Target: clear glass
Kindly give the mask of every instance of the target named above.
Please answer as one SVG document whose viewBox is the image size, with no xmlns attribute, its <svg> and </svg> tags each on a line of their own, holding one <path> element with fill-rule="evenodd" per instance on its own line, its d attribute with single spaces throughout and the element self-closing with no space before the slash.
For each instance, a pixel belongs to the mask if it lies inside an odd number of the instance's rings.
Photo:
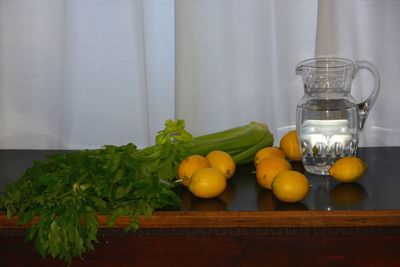
<svg viewBox="0 0 400 267">
<path fill-rule="evenodd" d="M 379 75 L 375 67 L 370 63 L 366 61 L 357 61 L 353 62 L 347 59 L 335 58 L 316 58 L 301 62 L 296 68 L 297 73 L 302 75 L 304 86 L 304 95 L 297 105 L 297 119 L 296 123 L 298 136 L 300 144 L 302 159 L 306 171 L 316 174 L 327 175 L 330 167 L 337 159 L 346 156 L 355 156 L 358 146 L 359 135 L 369 111 L 376 99 L 379 89 Z M 363 68 L 370 71 L 374 77 L 375 81 L 375 86 L 369 98 L 361 103 L 356 103 L 355 99 L 350 95 L 352 81 L 358 70 Z"/>
</svg>

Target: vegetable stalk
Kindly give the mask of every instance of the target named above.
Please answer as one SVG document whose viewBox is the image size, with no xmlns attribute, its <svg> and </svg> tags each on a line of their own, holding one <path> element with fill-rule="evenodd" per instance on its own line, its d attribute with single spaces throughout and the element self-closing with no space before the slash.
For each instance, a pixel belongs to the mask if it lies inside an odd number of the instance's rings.
<svg viewBox="0 0 400 267">
<path fill-rule="evenodd" d="M 234 159 L 236 164 L 243 164 L 252 161 L 255 154 L 258 150 L 264 147 L 272 146 L 274 139 L 266 124 L 258 122 L 250 122 L 249 124 L 222 131 L 201 136 L 195 137 L 191 143 L 187 144 L 187 146 L 191 146 L 187 149 L 193 154 L 205 155 L 211 151 L 216 150 L 222 150 L 230 154 Z"/>
<path fill-rule="evenodd" d="M 169 182 L 176 179 L 177 164 L 188 155 L 197 154 L 205 155 L 213 150 L 222 150 L 230 154 L 238 165 L 251 161 L 258 150 L 273 144 L 273 136 L 264 123 L 252 122 L 246 125 L 202 136 L 194 137 L 184 129 L 184 120 L 166 120 L 165 129 L 157 133 L 155 145 L 139 150 L 133 143 L 118 147 L 109 145 L 96 150 L 86 150 L 51 156 L 47 160 L 34 162 L 33 166 L 27 170 L 19 180 L 6 186 L 5 193 L 0 199 L 0 209 L 4 208 L 9 218 L 19 215 L 19 224 L 25 224 L 40 216 L 39 222 L 33 223 L 28 229 L 27 240 L 35 240 L 36 248 L 42 256 L 50 255 L 62 259 L 71 264 L 73 258 L 93 249 L 97 239 L 98 221 L 97 214 L 108 215 L 108 224 L 112 226 L 118 216 L 127 216 L 131 219 L 128 229 L 138 229 L 140 216 L 151 216 L 153 211 L 161 208 L 179 206 L 180 199 L 172 189 L 176 183 Z"/>
</svg>

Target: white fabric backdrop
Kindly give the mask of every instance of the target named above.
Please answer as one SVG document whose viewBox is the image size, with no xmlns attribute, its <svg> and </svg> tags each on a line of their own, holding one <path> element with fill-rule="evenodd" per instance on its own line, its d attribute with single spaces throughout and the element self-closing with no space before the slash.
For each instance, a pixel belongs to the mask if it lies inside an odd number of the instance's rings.
<svg viewBox="0 0 400 267">
<path fill-rule="evenodd" d="M 372 61 L 377 67 L 380 73 L 381 89 L 376 102 L 371 111 L 363 131 L 360 136 L 360 146 L 387 146 L 400 145 L 400 120 L 398 116 L 400 112 L 400 92 L 399 88 L 400 66 L 400 1 L 392 0 L 362 0 L 332 1 L 320 0 L 318 12 L 318 23 L 316 56 L 336 56 L 348 58 L 354 60 L 360 59 Z M 372 77 L 366 72 L 360 72 L 353 83 L 352 94 L 360 103 L 368 97 L 372 89 Z"/>
<path fill-rule="evenodd" d="M 317 1 L 274 1 L 254 0 L 250 1 L 234 0 L 210 0 L 196 1 L 176 0 L 176 86 L 177 116 L 185 118 L 189 130 L 197 134 L 219 130 L 254 120 L 266 122 L 275 136 L 275 140 L 279 141 L 281 135 L 295 126 L 296 104 L 303 94 L 302 81 L 295 74 L 295 65 L 303 59 L 314 57 L 317 8 Z"/>
<path fill-rule="evenodd" d="M 0 5 L 0 148 L 89 148 L 98 147 L 104 144 L 122 144 L 134 142 L 141 146 L 149 144 L 155 133 L 162 126 L 165 119 L 174 117 L 174 11 L 173 0 L 102 0 L 90 1 L 68 0 L 1 0 Z"/>
<path fill-rule="evenodd" d="M 236 126 L 254 120 L 267 121 L 277 141 L 283 133 L 294 126 L 296 104 L 303 93 L 301 78 L 294 75 L 294 67 L 300 60 L 315 56 L 333 55 L 355 59 L 366 59 L 375 63 L 381 72 L 382 90 L 367 122 L 361 144 L 366 146 L 387 145 L 400 145 L 400 121 L 396 118 L 400 108 L 396 103 L 400 98 L 395 79 L 400 76 L 400 32 L 399 21 L 400 1 L 351 0 L 347 1 L 229 0 L 116 0 L 78 1 L 72 0 L 0 0 L 0 148 L 47 148 L 58 149 L 99 147 L 104 144 L 123 144 L 134 141 L 139 147 L 151 144 L 156 131 L 162 128 L 166 118 L 183 118 L 194 135 Z M 368 94 L 368 75 L 364 74 L 355 82 L 354 95 L 361 100 Z"/>
</svg>

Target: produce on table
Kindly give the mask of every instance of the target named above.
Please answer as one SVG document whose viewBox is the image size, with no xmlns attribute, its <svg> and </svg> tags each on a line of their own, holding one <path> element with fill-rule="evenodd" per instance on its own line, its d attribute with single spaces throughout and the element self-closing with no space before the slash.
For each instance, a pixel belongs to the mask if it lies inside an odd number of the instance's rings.
<svg viewBox="0 0 400 267">
<path fill-rule="evenodd" d="M 292 165 L 287 159 L 291 159 L 293 164 L 298 163 L 297 161 L 300 157 L 300 152 L 297 140 L 296 131 L 290 131 L 283 136 L 280 141 L 280 148 L 270 147 L 261 149 L 255 154 L 254 161 L 256 168 L 256 176 L 258 184 L 262 187 L 268 189 L 272 189 L 273 195 L 281 201 L 290 203 L 294 202 L 298 202 L 305 198 L 309 190 L 309 185 L 308 178 L 298 171 L 293 171 Z M 281 154 L 283 150 L 284 155 Z"/>
<path fill-rule="evenodd" d="M 285 154 L 280 148 L 274 147 L 266 147 L 261 149 L 256 153 L 256 154 L 254 158 L 254 164 L 256 168 L 258 164 L 258 163 L 265 158 L 272 157 L 277 157 L 286 158 Z"/>
<path fill-rule="evenodd" d="M 231 178 L 234 174 L 236 169 L 236 165 L 235 162 L 231 156 L 227 153 L 223 151 L 219 150 L 216 150 L 209 152 L 206 157 L 211 167 L 212 167 L 222 172 L 223 174 L 226 178 L 227 179 Z"/>
<path fill-rule="evenodd" d="M 219 132 L 193 138 L 192 144 L 191 153 L 196 154 L 205 155 L 211 151 L 216 150 L 221 150 L 231 155 L 237 165 L 250 162 L 253 160 L 255 153 L 263 147 L 272 146 L 274 139 L 266 124 L 257 122 L 250 122 L 249 124 Z"/>
<path fill-rule="evenodd" d="M 200 169 L 210 167 L 210 163 L 209 162 L 204 156 L 198 155 L 191 155 L 180 162 L 178 166 L 178 179 L 181 181 L 184 186 L 188 186 L 191 178 L 194 173 L 195 172 Z"/>
<path fill-rule="evenodd" d="M 367 164 L 365 163 L 360 159 L 356 157 L 344 157 L 334 162 L 336 163 L 334 163 L 330 168 L 329 170 L 329 174 L 337 180 L 343 182 L 352 182 L 357 180 L 363 176 L 367 168 Z"/>
<path fill-rule="evenodd" d="M 195 196 L 202 198 L 211 198 L 215 197 L 219 195 L 226 189 L 227 185 L 226 177 L 224 176 L 222 172 L 214 168 L 204 168 L 195 172 L 190 180 L 189 189 Z"/>
<path fill-rule="evenodd" d="M 212 150 L 222 150 L 232 155 L 236 165 L 252 161 L 255 154 L 259 149 L 273 144 L 273 136 L 265 124 L 253 122 L 243 126 L 203 136 L 194 137 L 184 129 L 184 120 L 166 120 L 165 129 L 157 133 L 155 145 L 140 150 L 133 144 L 118 146 L 107 145 L 100 149 L 79 151 L 49 157 L 44 161 L 38 161 L 24 173 L 19 180 L 6 186 L 4 195 L 0 200 L 0 208 L 6 209 L 8 218 L 19 215 L 18 224 L 34 223 L 27 230 L 27 240 L 35 240 L 36 248 L 42 256 L 50 255 L 71 263 L 73 258 L 95 248 L 93 243 L 97 241 L 98 219 L 97 215 L 108 215 L 108 225 L 112 226 L 119 216 L 129 216 L 131 224 L 127 229 L 138 229 L 140 216 L 150 216 L 154 210 L 164 207 L 179 206 L 180 199 L 174 191 L 174 186 L 178 184 L 173 182 L 177 176 L 177 165 L 187 156 L 196 154 L 205 156 Z M 32 219 L 39 218 L 37 222 Z"/>
<path fill-rule="evenodd" d="M 295 161 L 300 161 L 301 159 L 300 145 L 299 144 L 296 130 L 292 130 L 287 133 L 281 138 L 280 143 L 280 148 L 285 154 L 287 159 Z"/>
<path fill-rule="evenodd" d="M 292 169 L 291 164 L 285 159 L 278 157 L 270 157 L 264 159 L 257 165 L 256 170 L 256 175 L 257 181 L 260 186 L 264 188 L 271 189 L 271 185 L 276 175 L 283 171 Z"/>
<path fill-rule="evenodd" d="M 179 164 L 178 173 L 185 167 L 186 176 L 182 179 L 182 184 L 189 187 L 189 191 L 199 198 L 212 198 L 221 195 L 227 187 L 227 183 L 226 180 L 230 178 L 234 175 L 236 167 L 235 161 L 233 159 L 228 153 L 220 150 L 214 150 L 209 152 L 205 158 L 198 155 L 193 155 L 186 158 Z M 222 176 L 225 181 L 221 181 Z"/>
<path fill-rule="evenodd" d="M 299 202 L 307 196 L 309 189 L 309 183 L 307 177 L 299 172 L 288 170 L 289 171 L 284 171 L 278 174 L 274 179 L 272 185 L 272 190 L 275 196 L 280 200 L 289 203 Z"/>
</svg>

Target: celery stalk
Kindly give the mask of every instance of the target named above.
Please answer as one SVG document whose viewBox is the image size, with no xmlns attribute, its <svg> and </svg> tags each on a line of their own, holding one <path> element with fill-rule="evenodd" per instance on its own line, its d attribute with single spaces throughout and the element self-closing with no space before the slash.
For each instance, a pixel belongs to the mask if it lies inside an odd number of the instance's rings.
<svg viewBox="0 0 400 267">
<path fill-rule="evenodd" d="M 261 139 L 258 143 L 251 147 L 239 153 L 233 155 L 233 158 L 236 163 L 236 164 L 240 164 L 249 162 L 254 160 L 254 157 L 257 152 L 261 149 L 265 147 L 269 147 L 272 146 L 273 142 L 273 136 L 271 140 L 271 135 L 270 133 L 266 133 L 264 138 Z"/>
<path fill-rule="evenodd" d="M 251 122 L 248 124 L 243 126 L 237 127 L 222 131 L 201 136 L 194 137 L 191 146 L 188 150 L 193 154 L 205 155 L 211 151 L 216 150 L 221 150 L 230 154 L 238 165 L 252 161 L 255 154 L 258 150 L 264 147 L 272 146 L 274 139 L 266 124 L 257 122 Z"/>
</svg>

